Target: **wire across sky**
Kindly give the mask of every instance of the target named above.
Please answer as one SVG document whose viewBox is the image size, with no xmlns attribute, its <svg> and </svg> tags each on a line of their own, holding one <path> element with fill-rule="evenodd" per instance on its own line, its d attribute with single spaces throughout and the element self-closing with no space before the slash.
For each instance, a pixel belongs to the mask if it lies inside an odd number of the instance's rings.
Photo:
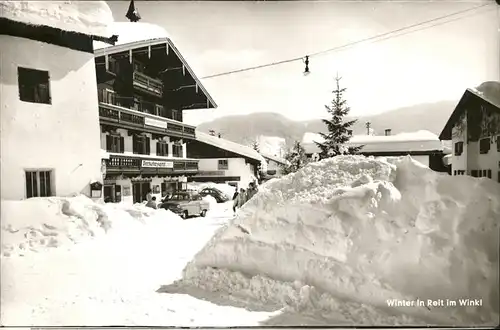
<svg viewBox="0 0 500 330">
<path fill-rule="evenodd" d="M 416 32 L 463 19 L 473 15 L 459 16 L 466 13 L 473 12 L 474 15 L 478 13 L 475 10 L 496 4 L 494 2 L 491 2 L 483 4 L 428 20 L 406 26 L 370 37 L 365 38 L 342 45 L 316 52 L 304 55 L 304 56 L 278 61 L 256 66 L 239 69 L 206 76 L 200 79 L 209 79 L 254 70 L 278 65 L 298 61 L 304 61 L 305 56 L 309 56 L 309 58 L 322 55 L 329 53 L 338 51 L 367 42 L 375 42 L 389 39 Z M 448 19 L 448 18 L 456 17 L 452 19 Z"/>
</svg>

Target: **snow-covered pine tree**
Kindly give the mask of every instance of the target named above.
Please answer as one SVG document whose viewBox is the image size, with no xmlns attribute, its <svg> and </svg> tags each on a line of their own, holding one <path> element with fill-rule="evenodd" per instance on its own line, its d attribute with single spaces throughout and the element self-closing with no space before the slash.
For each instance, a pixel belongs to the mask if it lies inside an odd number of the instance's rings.
<svg viewBox="0 0 500 330">
<path fill-rule="evenodd" d="M 259 181 L 264 178 L 265 175 L 262 163 L 259 163 L 257 167 L 257 176 L 259 180 Z M 251 147 L 260 154 L 260 146 L 257 140 L 253 140 L 252 142 L 252 146 Z"/>
<path fill-rule="evenodd" d="M 301 168 L 307 164 L 308 162 L 305 150 L 299 141 L 295 141 L 293 147 L 285 154 L 284 158 L 287 162 L 287 164 L 281 166 L 282 173 L 285 175 L 291 173 L 297 172 Z"/>
<path fill-rule="evenodd" d="M 340 82 L 341 78 L 337 75 L 335 79 L 336 81 L 336 89 L 332 92 L 334 96 L 330 106 L 324 105 L 331 117 L 330 121 L 329 119 L 322 119 L 328 130 L 327 134 L 321 132 L 319 133 L 324 141 L 320 142 L 314 141 L 316 145 L 320 148 L 321 152 L 319 153 L 320 159 L 323 159 L 343 154 L 357 154 L 362 147 L 346 147 L 346 143 L 350 141 L 352 129 L 350 129 L 358 120 L 345 121 L 344 118 L 350 111 L 350 107 L 348 106 L 343 94 L 346 90 L 346 88 L 340 88 Z"/>
</svg>

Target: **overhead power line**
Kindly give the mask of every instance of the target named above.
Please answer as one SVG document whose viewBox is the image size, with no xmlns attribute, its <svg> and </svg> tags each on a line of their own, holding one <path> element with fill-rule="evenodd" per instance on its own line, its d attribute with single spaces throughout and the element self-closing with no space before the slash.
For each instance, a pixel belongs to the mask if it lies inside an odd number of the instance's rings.
<svg viewBox="0 0 500 330">
<path fill-rule="evenodd" d="M 488 6 L 492 5 L 492 3 L 487 3 L 481 5 L 455 12 L 435 18 L 410 25 L 373 36 L 362 39 L 339 46 L 320 51 L 307 55 L 308 59 L 314 56 L 317 56 L 351 47 L 359 44 L 371 41 L 375 42 L 389 39 L 415 32 L 456 21 L 457 21 L 473 15 L 459 17 L 449 20 L 445 20 L 445 19 L 476 10 Z M 270 63 L 236 70 L 224 72 L 203 77 L 200 79 L 208 79 L 253 70 L 298 61 L 303 61 L 307 56 L 303 56 Z M 429 25 L 426 24 L 437 22 L 437 23 Z M 417 27 L 422 27 L 419 29 L 413 29 Z"/>
</svg>

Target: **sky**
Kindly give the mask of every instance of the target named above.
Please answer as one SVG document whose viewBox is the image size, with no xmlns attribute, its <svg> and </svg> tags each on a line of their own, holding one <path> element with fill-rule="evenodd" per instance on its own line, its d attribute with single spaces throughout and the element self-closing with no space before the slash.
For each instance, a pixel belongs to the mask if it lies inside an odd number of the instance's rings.
<svg viewBox="0 0 500 330">
<path fill-rule="evenodd" d="M 310 57 L 310 75 L 303 76 L 304 66 L 302 60 L 265 68 L 202 80 L 203 84 L 218 104 L 218 109 L 184 111 L 184 121 L 194 125 L 220 117 L 258 112 L 277 112 L 295 121 L 326 117 L 325 105 L 331 103 L 336 73 L 342 77 L 341 85 L 347 89 L 345 95 L 352 114 L 357 116 L 370 115 L 402 107 L 445 100 L 459 100 L 465 89 L 489 80 L 500 80 L 500 6 L 493 5 L 446 19 L 451 20 L 462 18 L 448 23 L 389 38 L 382 41 L 362 43 L 342 50 Z M 143 22 L 156 24 L 166 29 L 174 42 L 199 78 L 224 72 L 301 57 L 473 7 L 486 2 L 451 0 L 427 1 L 339 1 L 135 1 Z M 108 1 L 116 21 L 126 21 L 125 14 L 130 1 Z"/>
</svg>

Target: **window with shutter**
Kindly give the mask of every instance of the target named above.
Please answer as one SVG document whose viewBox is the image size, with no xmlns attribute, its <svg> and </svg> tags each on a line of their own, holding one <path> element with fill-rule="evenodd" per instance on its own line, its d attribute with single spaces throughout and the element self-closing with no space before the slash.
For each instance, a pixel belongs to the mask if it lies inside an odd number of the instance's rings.
<svg viewBox="0 0 500 330">
<path fill-rule="evenodd" d="M 139 153 L 138 142 L 138 137 L 135 135 L 132 136 L 133 144 L 133 152 L 134 154 L 138 154 Z"/>
<path fill-rule="evenodd" d="M 105 138 L 106 136 L 106 151 L 111 152 L 112 150 L 112 140 L 110 135 L 106 135 Z"/>
<path fill-rule="evenodd" d="M 25 102 L 36 103 L 51 104 L 50 87 L 50 81 L 49 72 L 40 70 L 18 67 L 18 80 L 19 96 L 21 101 Z"/>
<path fill-rule="evenodd" d="M 148 137 L 146 137 L 144 138 L 145 148 L 145 153 L 146 155 L 150 155 L 150 140 L 152 140 Z"/>
<path fill-rule="evenodd" d="M 120 153 L 124 153 L 124 137 L 120 137 Z"/>
</svg>

